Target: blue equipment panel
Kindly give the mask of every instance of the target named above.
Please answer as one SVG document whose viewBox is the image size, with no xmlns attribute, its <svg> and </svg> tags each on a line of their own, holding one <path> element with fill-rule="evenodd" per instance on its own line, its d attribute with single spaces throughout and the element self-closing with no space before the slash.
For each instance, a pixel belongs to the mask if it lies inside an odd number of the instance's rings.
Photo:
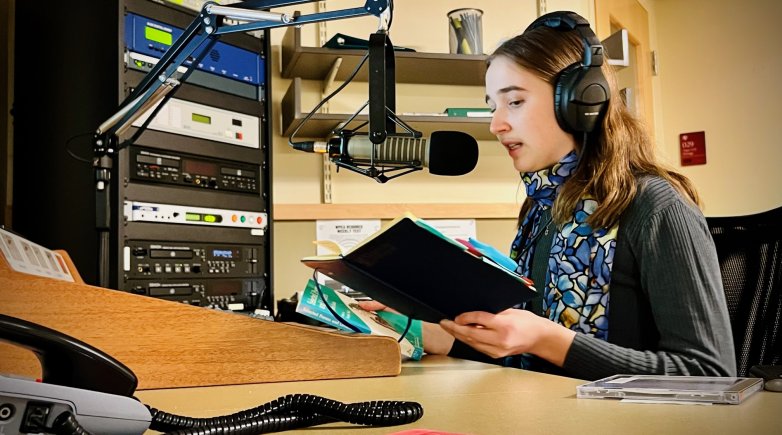
<svg viewBox="0 0 782 435">
<path fill-rule="evenodd" d="M 260 54 L 218 41 L 196 68 L 206 72 L 259 86 L 265 82 L 263 62 Z M 159 59 L 182 33 L 182 29 L 132 13 L 128 13 L 125 18 L 125 42 L 128 50 Z"/>
</svg>

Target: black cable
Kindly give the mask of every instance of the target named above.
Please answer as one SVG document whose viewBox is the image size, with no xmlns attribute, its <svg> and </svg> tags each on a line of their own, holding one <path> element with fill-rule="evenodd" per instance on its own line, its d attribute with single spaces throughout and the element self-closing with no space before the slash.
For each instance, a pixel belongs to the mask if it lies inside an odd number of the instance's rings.
<svg viewBox="0 0 782 435">
<path fill-rule="evenodd" d="M 355 326 L 343 318 L 334 311 L 328 303 L 317 279 L 317 268 L 313 272 L 313 277 L 312 279 L 319 294 L 321 300 L 332 315 L 341 323 L 353 331 L 357 333 L 361 333 L 360 329 Z M 407 317 L 407 322 L 406 326 L 404 330 L 397 341 L 399 344 L 403 340 L 411 327 L 413 320 L 411 317 Z"/>
<path fill-rule="evenodd" d="M 148 406 L 152 419 L 149 429 L 173 435 L 198 434 L 242 434 L 251 435 L 288 430 L 338 421 L 367 426 L 390 426 L 408 424 L 418 420 L 423 416 L 423 408 L 418 402 L 396 401 L 375 401 L 351 403 L 348 404 L 319 396 L 306 394 L 294 394 L 284 396 L 260 406 L 228 415 L 208 418 L 194 418 L 170 414 Z M 60 435 L 89 435 L 71 412 L 67 411 L 56 417 L 53 426 L 45 432 Z"/>
<path fill-rule="evenodd" d="M 368 52 L 362 59 L 344 82 L 336 89 L 313 108 L 302 120 L 297 126 L 290 136 L 288 141 L 291 146 L 300 145 L 304 143 L 294 143 L 293 140 L 295 136 L 304 124 L 327 102 L 338 93 L 354 79 L 360 69 L 368 59 Z"/>
<path fill-rule="evenodd" d="M 341 323 L 353 331 L 357 333 L 361 333 L 360 329 L 344 319 L 337 313 L 333 309 L 325 298 L 324 294 L 317 279 L 317 274 L 318 270 L 317 268 L 313 271 L 313 275 L 312 279 L 319 294 L 321 300 L 332 315 Z"/>
<path fill-rule="evenodd" d="M 398 344 L 399 342 L 400 344 L 405 337 L 411 327 L 413 320 L 413 318 L 408 316 L 407 319 L 407 324 L 404 330 L 400 336 L 398 340 Z"/>
<path fill-rule="evenodd" d="M 165 413 L 154 408 L 149 408 L 153 418 L 149 429 L 178 435 L 191 434 L 254 434 L 285 430 L 338 421 L 367 426 L 388 426 L 408 424 L 418 420 L 423 416 L 423 408 L 419 403 L 402 401 L 375 401 L 352 403 L 348 404 L 319 396 L 306 394 L 293 394 L 284 396 L 260 406 L 225 416 L 195 419 Z"/>
<path fill-rule="evenodd" d="M 66 140 L 65 145 L 65 149 L 68 154 L 74 159 L 82 162 L 91 164 L 93 162 L 89 159 L 86 159 L 76 154 L 71 150 L 69 146 L 72 141 L 78 138 L 94 134 L 94 132 L 84 132 L 86 133 L 81 133 L 70 137 Z"/>
<path fill-rule="evenodd" d="M 389 0 L 389 3 L 388 1 L 390 11 L 389 20 L 387 26 L 387 31 L 390 31 L 393 20 L 393 15 L 394 7 L 393 0 Z"/>
<path fill-rule="evenodd" d="M 43 432 L 46 433 L 51 433 L 57 435 L 89 435 L 90 433 L 85 430 L 78 422 L 70 411 L 65 411 L 56 417 L 54 421 L 50 432 Z"/>
</svg>

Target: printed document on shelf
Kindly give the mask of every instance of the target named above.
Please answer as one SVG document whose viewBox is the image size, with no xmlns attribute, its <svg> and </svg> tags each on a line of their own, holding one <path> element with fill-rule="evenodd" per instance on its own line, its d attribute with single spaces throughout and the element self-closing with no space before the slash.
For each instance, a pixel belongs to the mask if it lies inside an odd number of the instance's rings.
<svg viewBox="0 0 782 435">
<path fill-rule="evenodd" d="M 477 239 L 476 223 L 476 219 L 426 219 L 426 222 L 446 236 L 455 239 L 469 240 L 470 238 Z"/>
</svg>

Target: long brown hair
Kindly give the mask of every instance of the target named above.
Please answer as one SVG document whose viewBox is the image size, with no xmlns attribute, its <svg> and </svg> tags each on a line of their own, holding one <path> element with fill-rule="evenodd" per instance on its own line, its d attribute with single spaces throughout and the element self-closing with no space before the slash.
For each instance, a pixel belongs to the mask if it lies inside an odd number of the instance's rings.
<svg viewBox="0 0 782 435">
<path fill-rule="evenodd" d="M 589 217 L 588 222 L 592 228 L 609 227 L 617 223 L 621 215 L 635 197 L 637 190 L 637 177 L 644 175 L 654 175 L 667 179 L 683 196 L 700 205 L 700 199 L 692 183 L 684 176 L 666 167 L 656 160 L 654 145 L 645 127 L 628 109 L 619 94 L 613 69 L 604 61 L 602 70 L 609 84 L 611 97 L 600 127 L 586 138 L 585 144 L 576 136 L 577 150 L 580 154 L 580 162 L 573 175 L 562 187 L 552 209 L 552 214 L 556 223 L 561 224 L 571 219 L 578 201 L 588 195 L 594 198 L 599 204 L 595 212 Z M 583 43 L 577 32 L 557 30 L 545 27 L 538 27 L 504 42 L 486 61 L 491 64 L 492 59 L 501 56 L 508 58 L 538 77 L 554 86 L 559 73 L 569 65 L 581 61 L 583 53 Z M 520 222 L 532 205 L 532 200 L 527 198 L 521 208 Z"/>
</svg>

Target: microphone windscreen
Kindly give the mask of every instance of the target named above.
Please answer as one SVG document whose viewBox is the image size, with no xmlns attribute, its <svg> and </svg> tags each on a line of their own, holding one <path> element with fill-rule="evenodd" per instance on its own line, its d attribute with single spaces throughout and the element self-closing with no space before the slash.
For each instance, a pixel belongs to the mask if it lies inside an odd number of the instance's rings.
<svg viewBox="0 0 782 435">
<path fill-rule="evenodd" d="M 467 174 L 475 168 L 478 160 L 478 145 L 476 140 L 468 134 L 457 131 L 434 131 L 430 137 L 428 159 L 428 169 L 431 174 L 453 176 Z"/>
</svg>

